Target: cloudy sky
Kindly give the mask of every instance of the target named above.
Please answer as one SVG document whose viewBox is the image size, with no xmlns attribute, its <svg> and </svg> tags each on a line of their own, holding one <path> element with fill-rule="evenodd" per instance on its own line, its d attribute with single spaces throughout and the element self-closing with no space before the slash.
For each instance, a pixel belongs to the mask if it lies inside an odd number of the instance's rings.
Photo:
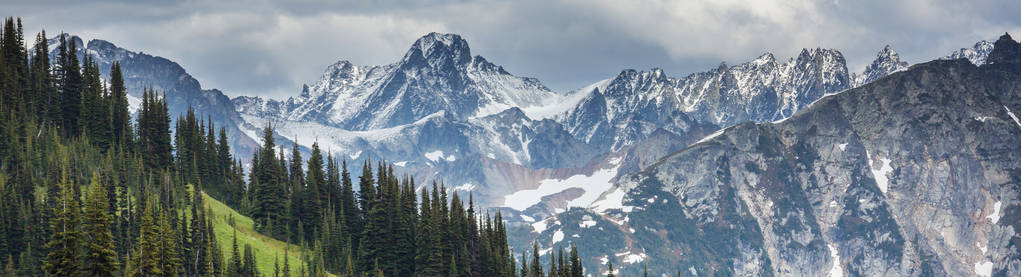
<svg viewBox="0 0 1021 277">
<path fill-rule="evenodd" d="M 102 38 L 128 49 L 166 57 L 179 63 L 207 88 L 219 88 L 229 95 L 256 95 L 280 98 L 297 95 L 302 84 L 317 80 L 326 66 L 341 59 L 367 65 L 386 64 L 398 60 L 416 38 L 433 31 L 461 34 L 469 42 L 472 51 L 520 76 L 537 77 L 554 90 L 567 91 L 614 75 L 624 68 L 663 68 L 670 76 L 681 76 L 715 67 L 720 61 L 735 64 L 750 60 L 767 51 L 784 58 L 795 56 L 802 48 L 835 48 L 843 52 L 851 70 L 862 70 L 885 44 L 889 44 L 909 62 L 929 60 L 984 39 L 994 39 L 1005 31 L 1021 34 L 1021 1 L 1013 0 L 857 0 L 751 0 L 678 1 L 656 0 L 571 0 L 471 1 L 467 0 L 357 1 L 346 0 L 248 1 L 195 0 L 171 1 L 100 0 L 94 1 L 57 0 L 16 0 L 3 3 L 6 14 L 24 18 L 27 34 L 45 28 L 51 35 L 61 30 L 89 39 Z"/>
</svg>

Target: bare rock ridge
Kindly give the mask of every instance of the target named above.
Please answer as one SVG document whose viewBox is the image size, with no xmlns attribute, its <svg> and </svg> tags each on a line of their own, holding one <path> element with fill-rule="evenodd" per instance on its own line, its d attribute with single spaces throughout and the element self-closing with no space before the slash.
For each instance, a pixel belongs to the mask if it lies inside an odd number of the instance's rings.
<svg viewBox="0 0 1021 277">
<path fill-rule="evenodd" d="M 612 193 L 604 194 L 602 201 L 620 201 L 610 209 L 571 210 L 548 221 L 540 239 L 560 231 L 558 245 L 577 243 L 581 248 L 617 254 L 589 257 L 588 264 L 610 261 L 627 266 L 635 260 L 646 262 L 654 272 L 688 271 L 694 275 L 785 275 L 1012 276 L 1021 274 L 1021 125 L 1015 113 L 1021 109 L 1021 46 L 1006 34 L 997 41 L 987 63 L 979 67 L 964 59 L 938 60 L 916 65 L 855 89 L 824 97 L 786 120 L 775 123 L 742 123 L 668 156 L 640 172 L 620 178 Z M 583 216 L 605 219 L 595 221 L 603 237 L 614 237 L 626 243 L 607 243 L 594 237 L 593 228 L 575 228 Z"/>
</svg>

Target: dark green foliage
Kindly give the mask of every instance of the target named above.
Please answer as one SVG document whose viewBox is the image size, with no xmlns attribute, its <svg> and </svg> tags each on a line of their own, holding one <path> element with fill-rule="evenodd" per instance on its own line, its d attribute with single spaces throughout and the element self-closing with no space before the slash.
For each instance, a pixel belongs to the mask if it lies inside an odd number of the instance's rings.
<svg viewBox="0 0 1021 277">
<path fill-rule="evenodd" d="M 111 127 L 113 143 L 122 147 L 130 146 L 133 138 L 130 119 L 129 106 L 127 98 L 127 90 L 124 83 L 123 75 L 121 71 L 119 62 L 115 61 L 112 65 L 110 71 L 110 86 L 109 90 L 110 94 Z"/>
<path fill-rule="evenodd" d="M 139 139 L 138 143 L 140 155 L 147 157 L 144 161 L 147 167 L 155 170 L 168 169 L 173 165 L 173 149 L 171 143 L 169 124 L 170 120 L 168 109 L 165 97 L 159 98 L 155 91 L 147 90 L 143 92 L 142 104 L 137 116 Z"/>
<path fill-rule="evenodd" d="M 79 135 L 82 127 L 80 122 L 82 106 L 82 100 L 83 80 L 80 69 L 80 63 L 76 54 L 78 47 L 73 39 L 69 42 L 66 41 L 66 35 L 61 35 L 61 43 L 59 56 L 60 84 L 60 91 L 62 118 L 62 125 L 65 135 L 73 137 Z"/>
<path fill-rule="evenodd" d="M 68 184 L 66 179 L 62 179 L 59 186 L 60 194 L 53 212 L 54 217 L 50 220 L 53 233 L 48 243 L 47 247 L 50 251 L 44 264 L 44 268 L 49 274 L 57 276 L 77 276 L 80 269 L 80 262 L 81 254 L 79 250 L 80 234 L 78 230 L 79 208 L 77 195 L 75 194 L 71 184 Z"/>
<path fill-rule="evenodd" d="M 91 181 L 83 212 L 84 218 L 82 225 L 83 243 L 84 247 L 83 274 L 87 276 L 113 276 L 118 269 L 117 253 L 114 249 L 114 243 L 111 231 L 113 217 L 109 213 L 109 200 L 106 190 L 106 186 L 100 183 L 98 174 L 94 174 Z"/>
<path fill-rule="evenodd" d="M 286 235 L 286 222 L 287 192 L 285 188 L 286 184 L 286 169 L 278 159 L 274 151 L 275 147 L 272 126 L 267 124 L 264 129 L 262 148 L 253 156 L 252 171 L 249 188 L 254 188 L 253 197 L 253 208 L 252 217 L 255 222 L 257 230 L 278 237 Z"/>
</svg>

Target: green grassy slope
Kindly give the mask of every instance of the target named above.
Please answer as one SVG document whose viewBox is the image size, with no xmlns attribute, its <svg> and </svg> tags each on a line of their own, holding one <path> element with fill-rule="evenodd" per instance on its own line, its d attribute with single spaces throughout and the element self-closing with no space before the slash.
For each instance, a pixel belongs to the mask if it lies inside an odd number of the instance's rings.
<svg viewBox="0 0 1021 277">
<path fill-rule="evenodd" d="M 232 254 L 232 244 L 234 232 L 236 229 L 239 251 L 243 256 L 245 243 L 251 245 L 258 265 L 258 271 L 264 275 L 272 276 L 274 269 L 274 259 L 279 257 L 281 270 L 283 266 L 283 259 L 285 252 L 285 248 L 288 248 L 289 261 L 292 272 L 291 276 L 298 276 L 299 268 L 305 264 L 301 259 L 301 247 L 296 245 L 286 243 L 261 234 L 254 230 L 253 220 L 241 214 L 219 201 L 203 193 L 207 218 L 212 220 L 217 241 L 220 245 L 221 249 L 225 256 L 223 262 L 228 263 Z M 230 218 L 233 218 L 234 226 L 230 225 Z"/>
</svg>

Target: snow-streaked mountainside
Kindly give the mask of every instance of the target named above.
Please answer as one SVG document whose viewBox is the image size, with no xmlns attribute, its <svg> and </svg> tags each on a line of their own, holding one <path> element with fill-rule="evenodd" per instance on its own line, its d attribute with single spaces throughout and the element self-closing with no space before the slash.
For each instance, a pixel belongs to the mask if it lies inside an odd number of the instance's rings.
<svg viewBox="0 0 1021 277">
<path fill-rule="evenodd" d="M 779 62 L 768 52 L 749 62 L 732 67 L 722 64 L 713 70 L 689 75 L 683 78 L 670 78 L 660 69 L 645 71 L 625 70 L 607 82 L 601 82 L 588 87 L 587 97 L 561 117 L 565 126 L 573 135 L 587 142 L 617 150 L 642 140 L 656 130 L 663 129 L 682 136 L 701 125 L 714 129 L 747 121 L 764 122 L 782 119 L 822 96 L 849 88 L 851 84 L 843 56 L 835 49 L 816 49 L 812 50 L 804 49 L 798 57 Z"/>
<path fill-rule="evenodd" d="M 803 49 L 798 56 L 779 61 L 769 52 L 753 60 L 733 66 L 722 65 L 710 70 L 678 78 L 669 77 L 661 70 L 625 70 L 615 76 L 567 93 L 553 93 L 537 80 L 515 76 L 479 56 L 471 56 L 467 42 L 458 35 L 432 33 L 417 39 L 397 63 L 379 66 L 359 66 L 343 60 L 328 66 L 318 81 L 303 87 L 300 94 L 283 101 L 241 96 L 231 100 L 245 121 L 241 128 L 251 136 L 271 121 L 284 143 L 296 142 L 307 148 L 316 142 L 341 157 L 352 159 L 383 159 L 394 162 L 418 179 L 441 180 L 454 185 L 472 185 L 482 205 L 512 207 L 533 217 L 549 216 L 570 207 L 588 207 L 577 200 L 601 186 L 565 188 L 551 192 L 549 184 L 591 176 L 609 167 L 608 160 L 618 158 L 612 178 L 644 168 L 666 153 L 677 151 L 721 128 L 748 121 L 767 122 L 783 119 L 822 97 L 903 69 L 905 64 L 889 46 L 882 49 L 870 67 L 863 73 L 849 74 L 841 52 L 831 49 Z M 539 202 L 517 203 L 508 195 L 526 191 L 546 191 Z"/>
<path fill-rule="evenodd" d="M 489 115 L 514 107 L 526 108 L 539 105 L 555 94 L 537 80 L 515 76 L 480 56 L 472 56 L 466 41 L 458 35 L 431 33 L 417 40 L 397 63 L 380 66 L 358 66 L 346 61 L 340 61 L 328 67 L 319 82 L 304 88 L 301 95 L 282 102 L 247 98 L 241 98 L 236 101 L 239 111 L 286 120 L 301 121 L 313 121 L 350 130 L 367 130 L 391 127 L 414 122 L 437 111 L 444 111 L 451 116 L 458 119 Z"/>
<path fill-rule="evenodd" d="M 943 59 L 960 59 L 962 58 L 967 59 L 975 65 L 984 65 L 989 54 L 993 49 L 993 43 L 986 40 L 983 40 L 976 43 L 971 48 L 961 48 L 942 58 Z"/>
<path fill-rule="evenodd" d="M 589 207 L 573 209 L 549 217 L 523 221 L 513 231 L 518 249 L 538 240 L 542 252 L 573 244 L 589 252 L 583 255 L 587 272 L 601 272 L 610 260 L 628 275 L 640 274 L 644 264 L 653 272 L 683 271 L 685 275 L 792 276 L 1018 276 L 1021 272 L 1021 204 L 1019 200 L 1021 181 L 1021 124 L 1014 112 L 1021 109 L 1021 44 L 1004 35 L 978 67 L 963 59 L 937 60 L 913 66 L 857 88 L 825 96 L 782 122 L 742 123 L 717 132 L 636 172 L 618 177 L 614 185 Z"/>
</svg>

